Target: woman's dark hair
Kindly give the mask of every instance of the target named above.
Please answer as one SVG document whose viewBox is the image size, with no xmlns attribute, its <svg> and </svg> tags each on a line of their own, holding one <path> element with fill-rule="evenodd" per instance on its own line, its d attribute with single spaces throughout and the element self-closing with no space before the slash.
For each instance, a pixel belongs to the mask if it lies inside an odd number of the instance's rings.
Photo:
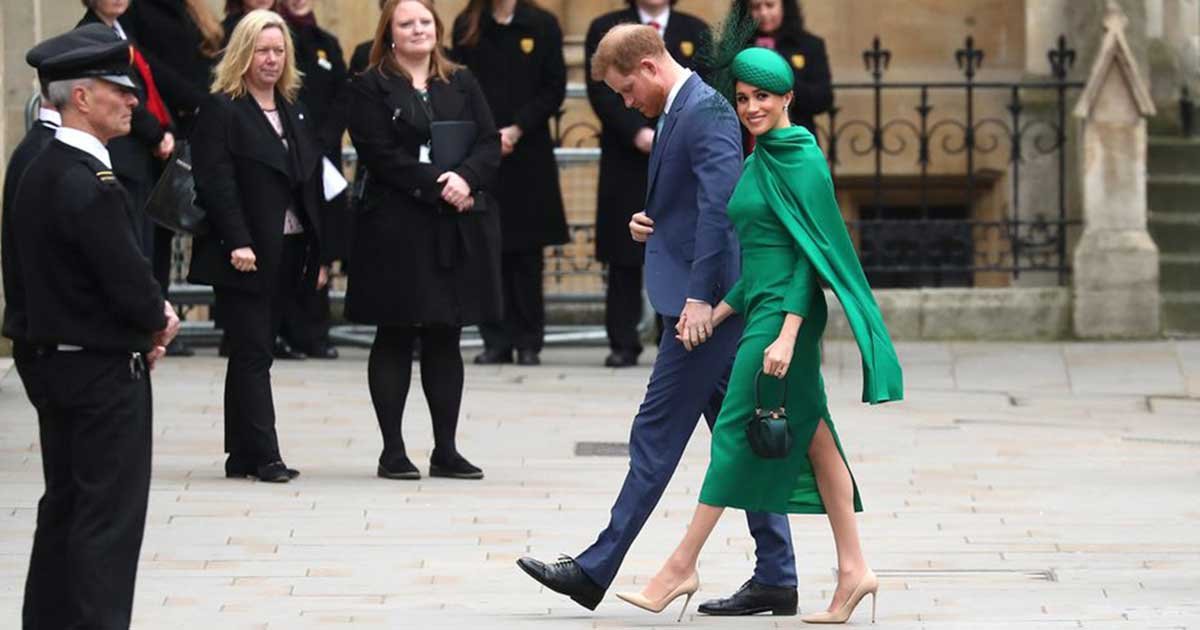
<svg viewBox="0 0 1200 630">
<path fill-rule="evenodd" d="M 472 47 L 478 44 L 482 32 L 481 19 L 484 12 L 490 11 L 494 0 L 469 0 L 468 4 L 463 13 L 466 23 L 465 31 L 458 41 L 453 42 L 454 46 L 460 46 Z M 535 0 L 517 0 L 517 6 L 521 5 L 537 7 Z"/>
<path fill-rule="evenodd" d="M 780 0 L 783 10 L 783 17 L 778 33 L 797 34 L 803 31 L 805 27 L 803 10 L 798 0 Z M 734 0 L 735 4 L 740 6 L 745 15 L 750 15 L 750 0 Z"/>
</svg>

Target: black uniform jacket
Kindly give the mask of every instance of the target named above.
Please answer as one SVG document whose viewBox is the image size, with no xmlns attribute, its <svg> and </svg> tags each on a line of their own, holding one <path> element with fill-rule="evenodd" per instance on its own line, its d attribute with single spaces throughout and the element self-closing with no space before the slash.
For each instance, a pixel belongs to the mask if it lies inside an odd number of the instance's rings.
<svg viewBox="0 0 1200 630">
<path fill-rule="evenodd" d="M 806 31 L 798 32 L 782 32 L 776 35 L 776 50 L 791 66 L 795 75 L 794 88 L 794 99 L 791 105 L 789 117 L 794 124 L 803 126 L 815 134 L 814 116 L 827 112 L 833 105 L 833 93 L 831 85 L 831 73 L 825 45 L 822 39 Z"/>
<path fill-rule="evenodd" d="M 428 86 L 434 120 L 472 120 L 477 124 L 478 137 L 464 162 L 454 170 L 473 188 L 476 208 L 461 214 L 440 200 L 439 169 L 419 160 L 420 148 L 429 136 L 415 121 L 421 119 L 410 80 L 372 68 L 359 75 L 351 84 L 349 132 L 368 173 L 363 207 L 355 216 L 346 310 L 348 318 L 356 322 L 393 325 L 440 324 L 460 325 L 501 319 L 499 209 L 488 193 L 500 164 L 500 142 L 486 99 L 469 69 L 457 70 L 447 82 L 434 79 Z"/>
<path fill-rule="evenodd" d="M 187 13 L 186 0 L 135 0 L 120 20 L 131 39 L 136 41 L 139 49 L 151 67 L 160 93 L 175 121 L 184 132 L 188 131 L 196 111 L 208 98 L 211 75 L 216 59 L 207 56 L 201 52 L 202 33 Z"/>
<path fill-rule="evenodd" d="M 130 71 L 129 75 L 138 86 L 138 106 L 133 110 L 130 134 L 110 140 L 106 146 L 109 151 L 113 164 L 113 169 L 120 178 L 127 180 L 134 180 L 145 186 L 148 193 L 156 178 L 157 161 L 152 153 L 162 141 L 164 131 L 159 121 L 149 111 L 146 106 L 146 91 L 140 74 L 135 69 Z M 92 10 L 88 10 L 77 26 L 93 23 L 103 23 Z M 137 45 L 128 31 L 131 45 Z"/>
<path fill-rule="evenodd" d="M 53 140 L 32 162 L 23 177 L 15 199 L 14 234 L 28 316 L 27 341 L 36 345 L 69 344 L 95 351 L 149 351 L 154 334 L 166 327 L 162 294 L 148 260 L 141 254 L 133 227 L 136 215 L 126 192 L 109 169 L 90 154 Z"/>
<path fill-rule="evenodd" d="M 509 25 L 499 25 L 487 10 L 480 17 L 481 36 L 476 45 L 469 47 L 459 44 L 467 25 L 464 13 L 455 22 L 453 33 L 455 59 L 469 68 L 478 79 L 498 128 L 515 124 L 524 132 L 513 153 L 502 159 L 496 191 L 501 210 L 502 239 L 504 251 L 524 251 L 567 242 L 568 234 L 549 121 L 559 112 L 565 97 L 566 72 L 563 54 L 563 36 L 556 18 L 548 12 L 522 2 L 517 4 Z"/>
<path fill-rule="evenodd" d="M 602 262 L 626 266 L 642 265 L 643 246 L 633 241 L 628 228 L 630 216 L 644 209 L 647 181 L 648 155 L 637 149 L 633 139 L 643 127 L 653 128 L 656 121 L 647 119 L 634 109 L 626 109 L 621 98 L 604 83 L 590 80 L 591 60 L 601 39 L 613 26 L 623 23 L 638 23 L 640 19 L 637 9 L 632 8 L 601 15 L 590 24 L 585 42 L 585 69 L 588 98 L 601 124 L 600 146 L 602 151 L 598 187 L 596 230 L 596 256 Z M 687 13 L 671 10 L 663 40 L 668 51 L 680 64 L 693 69 L 697 67 L 696 55 L 708 26 L 701 20 Z"/>
<path fill-rule="evenodd" d="M 315 283 L 320 242 L 318 215 L 322 181 L 321 154 L 302 103 L 289 103 L 278 93 L 275 98 L 290 148 L 286 150 L 267 118 L 249 93 L 235 99 L 221 94 L 215 95 L 201 108 L 193 136 L 193 166 L 198 204 L 205 209 L 211 231 L 194 239 L 189 282 L 263 293 L 274 293 L 279 271 L 286 209 L 292 208 L 302 222 L 311 241 L 305 273 Z M 245 245 L 254 249 L 258 271 L 240 272 L 230 264 L 230 252 Z"/>
<path fill-rule="evenodd" d="M 24 340 L 27 328 L 27 316 L 19 260 L 16 253 L 16 237 L 12 225 L 15 212 L 15 201 L 20 181 L 33 159 L 53 141 L 57 127 L 50 123 L 39 121 L 30 129 L 9 158 L 6 170 L 3 192 L 3 207 L 0 211 L 0 274 L 3 278 L 5 305 L 2 332 L 3 336 L 16 340 Z"/>
<path fill-rule="evenodd" d="M 373 40 L 368 40 L 357 45 L 352 54 L 349 67 L 349 72 L 352 76 L 360 74 L 366 69 L 369 63 L 370 52 L 373 45 Z"/>
</svg>

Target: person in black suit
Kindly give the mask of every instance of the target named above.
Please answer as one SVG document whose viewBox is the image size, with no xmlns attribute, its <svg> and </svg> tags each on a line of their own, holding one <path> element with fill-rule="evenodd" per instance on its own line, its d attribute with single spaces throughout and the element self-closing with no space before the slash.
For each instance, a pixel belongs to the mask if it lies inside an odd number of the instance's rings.
<svg viewBox="0 0 1200 630">
<path fill-rule="evenodd" d="M 356 76 L 364 71 L 369 64 L 371 50 L 374 43 L 374 39 L 370 39 L 358 44 L 354 49 L 351 56 L 349 66 L 349 75 Z M 378 4 L 381 12 L 387 0 L 379 0 Z"/>
<path fill-rule="evenodd" d="M 351 86 L 349 132 L 367 172 L 363 206 L 356 214 L 346 306 L 348 320 L 378 326 L 368 365 L 368 381 L 384 444 L 376 474 L 391 479 L 419 479 L 420 473 L 408 457 L 400 429 L 411 379 L 414 340 L 420 339 L 421 382 L 432 414 L 435 445 L 430 457 L 430 476 L 480 480 L 484 473 L 459 454 L 455 439 L 465 376 L 459 341 L 462 326 L 502 317 L 500 286 L 500 210 L 488 192 L 500 167 L 501 142 L 482 90 L 471 72 L 447 60 L 439 44 L 445 31 L 429 0 L 387 0 L 377 29 L 368 68 L 354 80 Z M 439 169 L 430 160 L 432 121 L 474 121 L 477 134 L 463 161 L 451 170 Z"/>
<path fill-rule="evenodd" d="M 294 63 L 294 49 L 286 23 L 274 12 L 259 10 L 249 12 L 237 26 L 215 75 L 213 98 L 201 108 L 193 137 L 193 164 L 198 204 L 206 210 L 211 232 L 194 239 L 189 281 L 212 286 L 230 344 L 225 387 L 225 470 L 228 477 L 254 476 L 264 481 L 285 482 L 299 474 L 285 466 L 280 455 L 270 381 L 273 342 L 278 331 L 283 303 L 293 298 L 302 285 L 323 285 L 327 280 L 320 258 L 321 151 L 305 107 L 296 100 L 300 82 Z"/>
<path fill-rule="evenodd" d="M 28 164 L 12 203 L 12 234 L 26 319 L 25 341 L 31 354 L 25 366 L 27 392 L 37 411 L 45 490 L 40 500 L 22 611 L 24 628 L 129 628 L 150 486 L 152 423 L 150 371 L 179 327 L 178 317 L 164 300 L 147 260 L 140 252 L 133 227 L 134 207 L 113 171 L 105 143 L 129 132 L 136 87 L 130 77 L 131 47 L 106 26 L 89 25 L 44 42 L 30 53 L 35 57 L 51 49 L 37 66 L 48 100 L 59 110 L 63 122 L 50 143 Z"/>
<path fill-rule="evenodd" d="M 624 106 L 621 97 L 602 83 L 588 79 L 587 86 L 588 99 L 601 124 L 600 145 L 601 150 L 596 219 L 596 258 L 607 266 L 606 310 L 605 321 L 611 352 L 604 362 L 607 367 L 635 366 L 642 349 L 637 327 L 643 312 L 642 285 L 644 247 L 630 238 L 628 224 L 632 215 L 642 210 L 645 202 L 648 159 L 654 136 L 655 122 Z M 709 28 L 701 19 L 673 9 L 674 0 L 629 0 L 629 8 L 597 17 L 589 27 L 585 42 L 585 75 L 590 76 L 591 59 L 601 39 L 613 26 L 623 23 L 642 23 L 654 26 L 663 37 L 668 51 L 682 66 L 695 69 L 700 42 Z"/>
<path fill-rule="evenodd" d="M 277 0 L 226 0 L 224 10 L 224 16 L 222 24 L 224 34 L 223 45 L 228 44 L 229 38 L 239 21 L 249 12 L 258 9 L 277 10 Z"/>
<path fill-rule="evenodd" d="M 342 138 L 346 127 L 343 96 L 348 75 L 341 47 L 335 35 L 318 26 L 311 0 L 283 0 L 279 5 L 279 11 L 291 27 L 296 49 L 297 66 L 304 78 L 298 98 L 306 106 L 312 119 L 312 126 L 317 130 L 322 152 L 337 168 L 341 168 Z M 285 310 L 282 335 L 291 347 L 311 358 L 335 359 L 339 356 L 329 337 L 331 310 L 328 283 L 323 289 L 303 290 Z M 322 263 L 327 269 L 337 260 L 346 260 L 349 220 L 346 194 L 342 194 L 329 201 L 323 201 L 321 208 L 322 233 L 324 242 Z"/>
<path fill-rule="evenodd" d="M 477 364 L 512 363 L 515 348 L 519 365 L 539 365 L 545 326 L 543 286 L 544 247 L 568 242 L 568 234 L 549 120 L 557 115 L 565 97 L 566 81 L 562 33 L 556 17 L 526 0 L 472 0 L 455 21 L 453 32 L 453 57 L 472 71 L 479 81 L 500 131 L 503 155 L 495 194 L 502 210 L 502 274 L 504 305 L 504 320 L 480 324 L 486 350 L 474 359 Z"/>
<path fill-rule="evenodd" d="M 794 97 L 789 110 L 789 117 L 792 123 L 806 128 L 816 136 L 814 117 L 828 111 L 833 105 L 832 79 L 824 40 L 806 30 L 802 8 L 797 0 L 736 0 L 744 15 L 750 15 L 758 25 L 757 32 L 748 40 L 747 45 L 769 48 L 779 53 L 791 66 L 795 76 Z"/>
</svg>

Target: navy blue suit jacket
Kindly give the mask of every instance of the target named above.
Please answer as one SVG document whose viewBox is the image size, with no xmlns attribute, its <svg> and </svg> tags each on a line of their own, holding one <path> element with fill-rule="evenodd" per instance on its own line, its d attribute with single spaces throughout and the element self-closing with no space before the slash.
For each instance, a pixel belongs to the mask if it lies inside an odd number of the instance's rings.
<svg viewBox="0 0 1200 630">
<path fill-rule="evenodd" d="M 654 231 L 647 243 L 645 263 L 646 288 L 652 305 L 659 314 L 678 317 L 688 297 L 715 305 L 733 285 L 740 273 L 740 254 L 737 240 L 727 213 L 727 205 L 742 169 L 741 135 L 736 116 L 728 102 L 694 73 L 683 85 L 671 106 L 650 156 L 646 208 L 647 215 L 655 222 Z"/>
</svg>

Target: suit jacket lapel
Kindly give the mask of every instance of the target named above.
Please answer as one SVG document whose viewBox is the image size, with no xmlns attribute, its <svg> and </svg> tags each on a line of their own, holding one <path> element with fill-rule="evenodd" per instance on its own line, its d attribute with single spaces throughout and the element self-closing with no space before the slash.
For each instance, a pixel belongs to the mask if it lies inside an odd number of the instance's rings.
<svg viewBox="0 0 1200 630">
<path fill-rule="evenodd" d="M 234 100 L 237 115 L 247 123 L 241 127 L 251 130 L 251 134 L 241 137 L 233 143 L 239 153 L 263 163 L 277 170 L 290 179 L 292 175 L 287 151 L 265 115 L 251 96 L 247 94 Z M 283 100 L 280 96 L 279 103 Z"/>
<path fill-rule="evenodd" d="M 646 199 L 649 200 L 657 179 L 657 175 L 661 165 L 662 159 L 676 124 L 686 108 L 695 84 L 700 79 L 693 73 L 684 83 L 672 104 L 672 110 L 666 114 L 666 119 L 661 134 L 656 137 L 654 147 L 650 157 Z"/>
<path fill-rule="evenodd" d="M 311 122 L 300 112 L 298 107 L 287 103 L 280 99 L 279 104 L 281 116 L 284 122 L 285 130 L 289 137 L 295 162 L 295 179 L 299 182 L 306 180 L 321 157 L 312 141 Z"/>
</svg>

